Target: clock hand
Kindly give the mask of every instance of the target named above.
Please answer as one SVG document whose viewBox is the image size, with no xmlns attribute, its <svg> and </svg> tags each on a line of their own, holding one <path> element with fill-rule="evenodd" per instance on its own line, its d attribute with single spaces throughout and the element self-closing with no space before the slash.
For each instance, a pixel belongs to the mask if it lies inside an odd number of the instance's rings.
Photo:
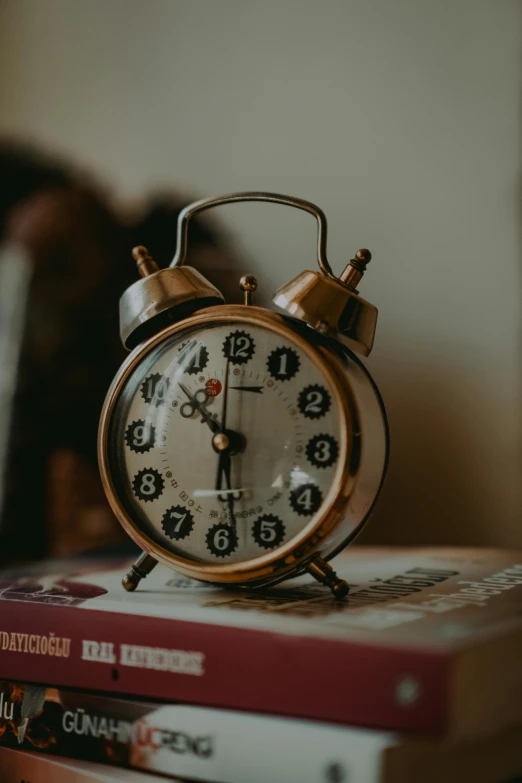
<svg viewBox="0 0 522 783">
<path fill-rule="evenodd" d="M 242 497 L 243 493 L 241 489 L 232 489 L 231 482 L 231 466 L 232 462 L 231 459 L 232 453 L 228 452 L 223 455 L 229 458 L 223 461 L 223 472 L 225 476 L 228 493 L 234 500 L 238 500 Z"/>
<path fill-rule="evenodd" d="M 225 477 L 226 484 L 228 491 L 224 499 L 222 494 L 217 496 L 221 500 L 225 499 L 228 505 L 231 522 L 236 527 L 236 520 L 234 510 L 234 493 L 232 492 L 231 481 L 231 457 L 229 452 L 221 452 L 219 456 L 218 467 L 218 471 L 216 483 L 216 490 L 218 491 L 222 489 L 222 484 L 223 474 Z M 241 493 L 237 496 L 241 498 Z"/>
<path fill-rule="evenodd" d="M 233 386 L 229 388 L 231 389 L 252 392 L 261 394 L 263 391 L 263 386 Z"/>
<path fill-rule="evenodd" d="M 219 424 L 205 409 L 203 405 L 198 401 L 194 395 L 192 395 L 184 385 L 180 383 L 180 387 L 189 400 L 192 407 L 200 414 L 202 419 L 209 427 L 213 433 L 217 433 L 222 432 L 222 428 Z"/>
<path fill-rule="evenodd" d="M 236 528 L 237 525 L 234 510 L 234 495 L 231 493 L 227 493 L 227 503 L 231 520 L 231 524 Z M 231 477 L 230 473 L 231 469 L 231 459 L 229 454 L 224 461 L 223 470 L 226 479 L 227 487 L 230 491 L 231 487 Z"/>
<path fill-rule="evenodd" d="M 188 398 L 189 402 L 181 404 L 180 412 L 183 417 L 190 418 L 196 410 L 201 416 L 202 421 L 206 423 L 214 434 L 211 443 L 216 452 L 226 451 L 233 455 L 245 449 L 246 442 L 245 437 L 238 432 L 230 430 L 225 430 L 224 425 L 219 423 L 217 419 L 206 411 L 205 407 L 206 401 L 197 400 L 198 394 L 202 393 L 206 394 L 205 389 L 199 389 L 193 396 L 182 383 L 180 387 Z M 226 407 L 224 404 L 224 414 L 226 419 Z M 188 409 L 187 413 L 184 412 L 184 408 Z"/>
<path fill-rule="evenodd" d="M 222 431 L 225 431 L 226 427 L 227 410 L 228 402 L 229 375 L 229 366 L 230 362 L 228 357 L 226 361 L 225 378 L 225 383 L 223 393 L 222 416 L 221 415 L 222 427 Z"/>
</svg>

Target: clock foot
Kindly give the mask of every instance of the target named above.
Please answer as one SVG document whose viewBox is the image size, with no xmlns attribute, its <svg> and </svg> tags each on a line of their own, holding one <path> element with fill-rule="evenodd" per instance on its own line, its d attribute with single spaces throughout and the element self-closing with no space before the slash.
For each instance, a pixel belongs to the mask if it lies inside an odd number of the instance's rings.
<svg viewBox="0 0 522 783">
<path fill-rule="evenodd" d="M 308 564 L 307 569 L 310 574 L 318 581 L 331 589 L 334 597 L 338 600 L 342 600 L 349 594 L 349 586 L 347 582 L 339 578 L 333 568 L 329 565 L 318 555 Z"/>
<path fill-rule="evenodd" d="M 134 591 L 137 587 L 140 581 L 148 575 L 154 568 L 158 562 L 156 559 L 144 552 L 143 552 L 137 560 L 132 566 L 130 570 L 123 578 L 122 583 L 126 591 Z"/>
</svg>

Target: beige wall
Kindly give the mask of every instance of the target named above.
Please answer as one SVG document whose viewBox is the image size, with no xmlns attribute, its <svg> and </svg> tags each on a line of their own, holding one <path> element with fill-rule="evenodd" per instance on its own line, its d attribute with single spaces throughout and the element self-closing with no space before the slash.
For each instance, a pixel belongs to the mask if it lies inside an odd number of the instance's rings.
<svg viewBox="0 0 522 783">
<path fill-rule="evenodd" d="M 0 129 L 42 141 L 95 169 L 122 196 L 134 196 L 152 185 L 177 183 L 198 196 L 248 188 L 286 192 L 317 201 L 330 219 L 330 260 L 338 271 L 359 246 L 369 246 L 375 255 L 361 292 L 381 309 L 376 348 L 368 362 L 388 402 L 394 452 L 387 485 L 365 540 L 413 542 L 491 542 L 522 545 L 520 493 L 520 211 L 520 4 L 511 0 L 343 0 L 262 0 L 1 0 L 0 11 L 1 76 L 0 81 Z M 220 216 L 241 235 L 248 270 L 259 274 L 265 293 L 313 262 L 314 226 L 309 216 L 266 205 L 244 205 L 223 210 Z"/>
</svg>

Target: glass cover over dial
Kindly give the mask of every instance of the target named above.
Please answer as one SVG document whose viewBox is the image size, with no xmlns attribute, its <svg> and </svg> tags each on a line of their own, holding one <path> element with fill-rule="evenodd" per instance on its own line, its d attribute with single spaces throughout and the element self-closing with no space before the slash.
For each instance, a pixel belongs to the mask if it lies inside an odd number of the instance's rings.
<svg viewBox="0 0 522 783">
<path fill-rule="evenodd" d="M 342 453 L 340 426 L 342 418 L 332 383 L 312 357 L 288 334 L 248 322 L 219 322 L 175 332 L 142 358 L 125 383 L 117 401 L 109 435 L 109 455 L 112 479 L 121 503 L 138 528 L 162 548 L 186 559 L 205 564 L 235 563 L 259 557 L 290 541 L 317 515 L 335 484 Z"/>
</svg>

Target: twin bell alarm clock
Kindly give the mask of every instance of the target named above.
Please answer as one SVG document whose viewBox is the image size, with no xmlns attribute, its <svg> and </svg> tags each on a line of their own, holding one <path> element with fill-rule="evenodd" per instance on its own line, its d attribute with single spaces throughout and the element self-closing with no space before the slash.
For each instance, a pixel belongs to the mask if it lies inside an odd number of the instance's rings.
<svg viewBox="0 0 522 783">
<path fill-rule="evenodd" d="M 340 600 L 347 595 L 349 587 L 327 563 L 355 537 L 372 510 L 384 478 L 388 454 L 388 427 L 382 399 L 372 378 L 358 357 L 370 355 L 374 339 L 377 309 L 358 295 L 357 287 L 371 258 L 369 250 L 359 250 L 338 278 L 333 272 L 326 255 L 327 221 L 321 209 L 308 201 L 272 193 L 245 192 L 199 201 L 186 207 L 179 215 L 176 254 L 169 268 L 160 269 L 143 246 L 133 250 L 140 278 L 125 291 L 120 302 L 121 339 L 131 352 L 111 384 L 101 415 L 98 450 L 102 481 L 111 507 L 125 530 L 143 551 L 122 582 L 126 590 L 134 590 L 159 561 L 194 579 L 237 588 L 261 588 L 308 571 Z M 222 293 L 186 262 L 188 221 L 197 213 L 220 205 L 245 201 L 264 201 L 296 207 L 315 216 L 318 226 L 317 271 L 304 271 L 277 291 L 272 300 L 284 313 L 253 305 L 257 280 L 247 273 L 238 282 L 245 296 L 243 305 L 226 305 Z"/>
</svg>

